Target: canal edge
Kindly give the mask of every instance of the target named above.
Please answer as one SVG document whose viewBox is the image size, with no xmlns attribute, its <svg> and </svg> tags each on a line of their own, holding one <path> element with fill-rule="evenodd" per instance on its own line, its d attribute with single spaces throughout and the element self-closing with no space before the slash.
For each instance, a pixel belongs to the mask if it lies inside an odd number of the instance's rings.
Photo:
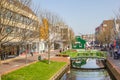
<svg viewBox="0 0 120 80">
<path fill-rule="evenodd" d="M 60 70 L 55 73 L 49 80 L 59 80 L 61 77 L 61 75 L 62 77 L 64 73 L 69 70 L 70 66 L 71 65 L 67 63 L 66 65 L 61 68 L 60 69 Z"/>
<path fill-rule="evenodd" d="M 117 70 L 117 66 L 116 66 L 108 59 L 106 59 L 106 67 L 110 74 L 111 75 L 113 76 L 111 78 L 114 80 L 120 80 L 120 73 L 118 69 Z"/>
</svg>

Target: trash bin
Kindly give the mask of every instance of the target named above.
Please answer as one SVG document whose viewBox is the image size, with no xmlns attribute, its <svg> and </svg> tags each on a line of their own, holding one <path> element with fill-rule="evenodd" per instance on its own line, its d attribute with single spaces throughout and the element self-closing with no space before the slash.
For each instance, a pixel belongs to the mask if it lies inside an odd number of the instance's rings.
<svg viewBox="0 0 120 80">
<path fill-rule="evenodd" d="M 41 60 L 41 56 L 38 56 L 38 60 L 40 61 Z"/>
</svg>

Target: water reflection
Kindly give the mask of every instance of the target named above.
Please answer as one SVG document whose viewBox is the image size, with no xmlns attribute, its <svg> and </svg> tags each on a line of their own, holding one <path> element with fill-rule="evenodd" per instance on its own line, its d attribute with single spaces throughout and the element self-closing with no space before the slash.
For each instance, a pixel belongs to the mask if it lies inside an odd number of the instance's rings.
<svg viewBox="0 0 120 80">
<path fill-rule="evenodd" d="M 71 69 L 69 74 L 65 73 L 67 74 L 63 74 L 65 75 L 59 80 L 111 80 L 109 75 L 107 71 L 105 69 L 95 70 L 85 70 Z M 75 61 L 77 62 L 73 61 L 72 65 L 74 66 L 72 67 L 83 68 L 100 68 L 101 66 L 99 62 L 99 60 L 88 58 L 89 59 L 84 59 L 83 63 L 82 64 L 81 66 L 81 62 L 83 61 L 77 60 Z"/>
<path fill-rule="evenodd" d="M 81 68 L 99 68 L 101 67 L 97 64 L 95 63 L 98 63 L 96 59 L 92 59 L 88 58 L 86 61 L 86 64 L 82 65 Z"/>
<path fill-rule="evenodd" d="M 87 71 L 83 70 L 85 71 L 75 70 L 72 69 L 68 77 L 69 78 L 63 79 L 66 80 L 111 80 L 109 76 L 109 75 L 106 70 L 94 71 Z"/>
<path fill-rule="evenodd" d="M 86 59 L 80 59 L 72 60 L 72 67 L 77 68 L 99 68 L 104 67 L 101 63 L 101 61 L 97 59 L 88 58 Z"/>
</svg>

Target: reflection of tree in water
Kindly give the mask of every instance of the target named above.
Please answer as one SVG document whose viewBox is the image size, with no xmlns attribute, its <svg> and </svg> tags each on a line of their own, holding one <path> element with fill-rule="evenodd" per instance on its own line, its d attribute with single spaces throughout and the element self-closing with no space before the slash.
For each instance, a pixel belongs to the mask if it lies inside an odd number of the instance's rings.
<svg viewBox="0 0 120 80">
<path fill-rule="evenodd" d="M 72 60 L 72 67 L 80 68 L 82 65 L 86 64 L 86 60 L 88 59 L 75 59 L 77 60 Z"/>
</svg>

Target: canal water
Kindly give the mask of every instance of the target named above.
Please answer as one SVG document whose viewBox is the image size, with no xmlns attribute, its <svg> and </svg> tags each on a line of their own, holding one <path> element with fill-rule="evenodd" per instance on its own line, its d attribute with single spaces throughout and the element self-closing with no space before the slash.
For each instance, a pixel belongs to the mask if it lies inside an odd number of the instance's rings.
<svg viewBox="0 0 120 80">
<path fill-rule="evenodd" d="M 60 80 L 112 80 L 109 75 L 107 71 L 108 70 L 103 69 L 97 70 L 85 70 L 75 69 L 71 69 L 69 73 L 65 73 Z M 81 68 L 99 68 L 100 66 L 101 65 L 97 64 L 97 60 L 95 59 L 88 59 L 86 63 L 87 64 L 82 65 Z"/>
</svg>

